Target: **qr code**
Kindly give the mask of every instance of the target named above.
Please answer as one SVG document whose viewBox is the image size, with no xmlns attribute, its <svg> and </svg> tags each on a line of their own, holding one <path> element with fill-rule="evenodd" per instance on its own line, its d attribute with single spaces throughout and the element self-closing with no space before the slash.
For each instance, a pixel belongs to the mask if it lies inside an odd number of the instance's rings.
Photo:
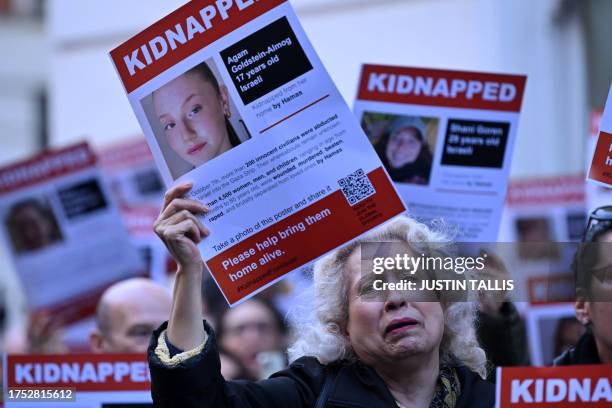
<svg viewBox="0 0 612 408">
<path fill-rule="evenodd" d="M 356 204 L 368 197 L 372 195 L 376 192 L 373 186 L 365 173 L 362 169 L 359 169 L 345 177 L 338 180 L 338 184 L 339 184 L 345 197 L 351 206 Z"/>
</svg>

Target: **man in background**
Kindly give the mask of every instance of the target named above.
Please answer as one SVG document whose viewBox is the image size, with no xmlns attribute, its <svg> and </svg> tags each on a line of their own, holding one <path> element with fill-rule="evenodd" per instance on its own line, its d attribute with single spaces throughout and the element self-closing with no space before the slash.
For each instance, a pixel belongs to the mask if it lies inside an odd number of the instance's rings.
<svg viewBox="0 0 612 408">
<path fill-rule="evenodd" d="M 169 318 L 171 307 L 171 295 L 166 288 L 146 278 L 132 278 L 114 284 L 105 291 L 99 301 L 96 314 L 96 327 L 90 335 L 90 347 L 94 353 L 146 353 L 150 337 L 154 329 Z"/>
</svg>

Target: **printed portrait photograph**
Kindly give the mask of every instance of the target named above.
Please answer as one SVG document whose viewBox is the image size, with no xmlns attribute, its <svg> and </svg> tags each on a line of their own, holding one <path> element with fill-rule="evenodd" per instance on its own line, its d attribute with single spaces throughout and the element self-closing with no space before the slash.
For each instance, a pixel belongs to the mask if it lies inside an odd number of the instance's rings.
<svg viewBox="0 0 612 408">
<path fill-rule="evenodd" d="M 29 253 L 40 250 L 63 240 L 63 237 L 55 215 L 47 199 L 43 197 L 36 197 L 17 202 L 11 206 L 5 216 L 4 223 L 10 241 L 13 248 L 14 253 L 19 255 Z"/>
<path fill-rule="evenodd" d="M 361 125 L 388 172 L 392 180 L 398 183 L 403 183 L 419 185 L 428 185 L 430 180 L 433 159 L 438 131 L 439 119 L 419 116 L 409 116 L 369 112 L 364 112 L 361 119 Z"/>
<path fill-rule="evenodd" d="M 141 100 L 142 105 L 164 158 L 174 179 L 212 160 L 242 143 L 250 138 L 250 134 L 229 95 L 228 88 L 220 79 L 218 68 L 211 58 L 194 66 L 163 85 Z"/>
<path fill-rule="evenodd" d="M 555 235 L 553 229 L 552 220 L 547 217 L 541 216 L 524 216 L 516 219 L 514 223 L 518 244 L 518 250 L 519 258 L 525 260 L 554 260 L 559 259 L 560 255 L 559 245 L 555 241 Z"/>
<path fill-rule="evenodd" d="M 529 312 L 530 325 L 531 327 L 530 336 L 533 337 L 531 347 L 533 362 L 545 365 L 551 365 L 555 357 L 560 355 L 567 350 L 576 346 L 581 336 L 584 334 L 585 328 L 575 317 L 575 312 L 566 306 L 555 306 L 557 307 L 547 308 L 540 313 L 534 312 Z"/>
</svg>

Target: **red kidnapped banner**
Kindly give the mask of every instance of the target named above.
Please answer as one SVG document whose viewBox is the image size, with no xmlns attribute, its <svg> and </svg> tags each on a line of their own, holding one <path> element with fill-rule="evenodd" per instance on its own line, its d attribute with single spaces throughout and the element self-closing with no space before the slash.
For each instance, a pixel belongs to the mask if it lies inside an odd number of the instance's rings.
<svg viewBox="0 0 612 408">
<path fill-rule="evenodd" d="M 365 100 L 407 104 L 424 105 L 516 112 L 520 111 L 527 76 L 498 74 L 491 74 L 455 71 L 372 65 L 365 65 L 363 69 L 359 88 L 358 99 Z"/>
<path fill-rule="evenodd" d="M 544 204 L 551 205 L 574 204 L 583 205 L 585 198 L 585 184 L 583 175 L 567 175 L 569 176 L 545 177 L 511 181 L 508 187 L 508 191 L 506 200 L 507 204 L 512 206 L 529 205 L 540 205 Z"/>
<path fill-rule="evenodd" d="M 44 388 L 74 388 L 78 391 L 145 391 L 150 389 L 150 376 L 145 355 L 111 354 L 106 355 L 94 354 L 69 354 L 65 355 L 38 355 L 8 356 L 7 373 L 7 383 L 10 388 L 27 388 L 31 387 Z"/>
<path fill-rule="evenodd" d="M 286 1 L 287 0 L 192 0 L 169 15 L 165 17 L 113 50 L 110 54 L 128 94 L 132 91 L 182 60 L 227 34 Z"/>
<path fill-rule="evenodd" d="M 12 191 L 46 181 L 52 178 L 57 177 L 92 166 L 97 162 L 95 156 L 86 143 L 83 143 L 61 149 L 55 150 L 48 150 L 27 160 L 10 165 L 0 169 L 0 194 Z"/>
<path fill-rule="evenodd" d="M 107 147 L 103 149 L 99 152 L 98 158 L 100 166 L 109 172 L 113 172 L 134 167 L 143 164 L 153 163 L 153 156 L 144 138 L 139 138 Z"/>
<path fill-rule="evenodd" d="M 575 407 L 602 408 L 612 406 L 612 394 L 610 382 L 612 375 L 612 365 L 592 365 L 588 366 L 540 367 L 524 367 L 498 368 L 497 377 L 497 408 L 570 408 Z"/>
<path fill-rule="evenodd" d="M 612 134 L 601 131 L 599 135 L 593 159 L 589 173 L 589 178 L 596 181 L 610 185 L 612 185 Z"/>
</svg>

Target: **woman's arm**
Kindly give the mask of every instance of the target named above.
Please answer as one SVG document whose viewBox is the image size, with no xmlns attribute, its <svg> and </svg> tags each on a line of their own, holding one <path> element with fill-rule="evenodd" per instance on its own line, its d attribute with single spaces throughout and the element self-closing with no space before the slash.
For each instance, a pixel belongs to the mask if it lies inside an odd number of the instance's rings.
<svg viewBox="0 0 612 408">
<path fill-rule="evenodd" d="M 192 184 L 183 184 L 172 188 L 166 193 L 161 213 L 155 223 L 155 232 L 162 240 L 178 264 L 171 314 L 168 324 L 163 324 L 154 334 L 149 350 L 149 364 L 152 382 L 152 393 L 155 407 L 193 407 L 296 408 L 312 406 L 322 386 L 325 368 L 314 358 L 303 359 L 270 379 L 257 382 L 237 382 L 225 381 L 221 374 L 219 357 L 214 332 L 202 319 L 201 282 L 205 268 L 197 245 L 210 233 L 194 215 L 208 212 L 208 207 L 196 201 L 180 198 L 192 188 Z M 166 338 L 174 346 L 186 352 L 170 358 Z"/>
<path fill-rule="evenodd" d="M 174 290 L 172 310 L 168 325 L 168 340 L 177 347 L 184 350 L 191 350 L 202 344 L 206 337 L 202 324 L 202 309 L 201 286 L 204 266 L 197 244 L 210 233 L 194 215 L 206 213 L 209 209 L 203 204 L 198 201 L 180 198 L 192 188 L 192 183 L 178 185 L 172 188 L 165 195 L 162 210 L 154 226 L 155 232 L 162 240 L 175 260 L 178 266 Z"/>
</svg>

